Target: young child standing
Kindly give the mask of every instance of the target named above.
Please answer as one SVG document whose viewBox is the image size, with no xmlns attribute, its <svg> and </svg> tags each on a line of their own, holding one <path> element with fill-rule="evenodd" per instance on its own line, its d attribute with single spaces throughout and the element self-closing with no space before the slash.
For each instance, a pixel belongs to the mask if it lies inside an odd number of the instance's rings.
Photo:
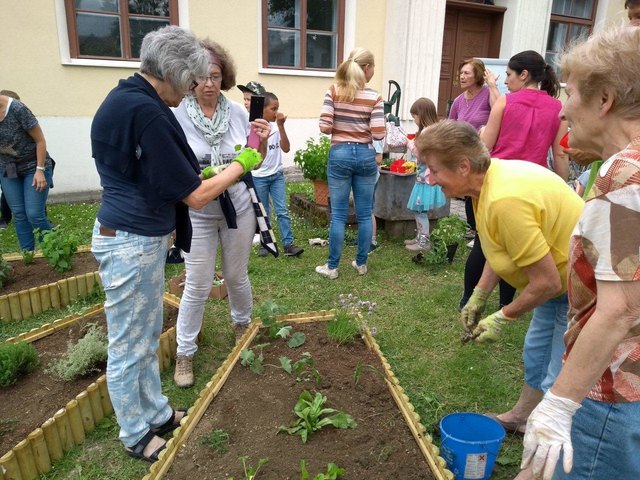
<svg viewBox="0 0 640 480">
<path fill-rule="evenodd" d="M 252 172 L 256 192 L 265 207 L 267 217 L 271 216 L 269 197 L 273 203 L 282 241 L 284 254 L 288 256 L 299 256 L 305 251 L 294 244 L 293 234 L 291 228 L 291 222 L 288 212 L 286 198 L 286 191 L 281 152 L 289 153 L 290 143 L 284 126 L 287 117 L 283 114 L 278 112 L 279 102 L 275 94 L 268 92 L 264 92 L 265 100 L 263 114 L 263 118 L 272 123 L 272 133 L 268 140 L 268 152 L 260 168 Z M 261 247 L 258 252 L 259 256 L 267 256 L 267 250 Z"/>
<path fill-rule="evenodd" d="M 443 206 L 446 200 L 440 186 L 432 186 L 428 184 L 429 171 L 424 161 L 418 156 L 414 139 L 408 141 L 407 147 L 412 157 L 417 163 L 417 170 L 416 181 L 409 198 L 407 205 L 408 209 L 415 212 L 415 216 L 417 228 L 417 234 L 415 238 L 404 242 L 408 250 L 414 252 L 421 252 L 430 250 L 431 246 L 429 238 L 430 234 L 429 225 L 428 211 Z M 422 130 L 438 121 L 435 105 L 430 99 L 423 97 L 415 101 L 411 107 L 410 112 L 414 121 L 418 128 L 415 138 L 419 136 Z"/>
</svg>

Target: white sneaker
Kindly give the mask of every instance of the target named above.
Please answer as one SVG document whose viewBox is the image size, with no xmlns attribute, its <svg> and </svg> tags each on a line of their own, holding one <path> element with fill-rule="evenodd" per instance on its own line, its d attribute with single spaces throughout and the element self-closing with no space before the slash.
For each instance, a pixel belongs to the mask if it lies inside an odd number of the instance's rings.
<svg viewBox="0 0 640 480">
<path fill-rule="evenodd" d="M 323 264 L 325 265 L 317 266 L 314 270 L 321 275 L 333 280 L 337 278 L 338 276 L 338 272 L 337 268 L 335 269 L 330 269 L 327 264 Z"/>
<path fill-rule="evenodd" d="M 260 234 L 255 234 L 253 238 L 252 243 L 253 246 L 257 246 L 260 245 Z"/>
<path fill-rule="evenodd" d="M 355 260 L 353 260 L 351 265 L 355 268 L 359 275 L 365 275 L 367 272 L 367 265 L 365 264 L 358 266 Z"/>
</svg>

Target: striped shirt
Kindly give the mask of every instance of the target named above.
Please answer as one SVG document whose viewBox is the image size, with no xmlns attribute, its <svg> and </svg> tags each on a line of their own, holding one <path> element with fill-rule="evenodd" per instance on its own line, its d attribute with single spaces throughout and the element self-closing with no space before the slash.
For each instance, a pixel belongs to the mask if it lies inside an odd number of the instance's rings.
<svg viewBox="0 0 640 480">
<path fill-rule="evenodd" d="M 345 142 L 370 143 L 374 140 L 382 140 L 385 136 L 385 124 L 382 97 L 374 90 L 369 88 L 359 89 L 353 102 L 344 101 L 336 93 L 335 84 L 331 86 L 325 95 L 319 122 L 321 128 L 331 128 L 331 145 Z"/>
</svg>

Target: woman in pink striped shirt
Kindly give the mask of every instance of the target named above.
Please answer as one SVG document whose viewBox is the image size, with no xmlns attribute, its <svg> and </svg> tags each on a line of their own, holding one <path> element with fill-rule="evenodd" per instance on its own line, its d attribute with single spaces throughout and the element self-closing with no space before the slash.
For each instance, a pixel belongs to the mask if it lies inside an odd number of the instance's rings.
<svg viewBox="0 0 640 480">
<path fill-rule="evenodd" d="M 327 173 L 330 196 L 331 216 L 329 239 L 329 256 L 326 264 L 316 267 L 316 272 L 330 279 L 336 279 L 344 241 L 344 231 L 349 209 L 349 194 L 353 190 L 355 209 L 358 224 L 358 242 L 356 258 L 351 264 L 360 276 L 367 273 L 366 263 L 372 236 L 372 221 L 373 195 L 378 172 L 372 140 L 383 140 L 385 133 L 385 127 L 382 98 L 376 91 L 365 86 L 373 77 L 375 65 L 373 53 L 365 49 L 357 48 L 350 53 L 349 58 L 340 65 L 336 71 L 335 80 L 325 95 L 319 122 L 321 132 L 332 136 Z"/>
</svg>

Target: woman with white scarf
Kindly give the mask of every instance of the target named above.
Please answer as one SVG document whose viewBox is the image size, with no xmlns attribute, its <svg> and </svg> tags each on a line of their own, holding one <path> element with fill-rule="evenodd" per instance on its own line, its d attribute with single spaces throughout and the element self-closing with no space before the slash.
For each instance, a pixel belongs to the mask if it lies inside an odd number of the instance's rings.
<svg viewBox="0 0 640 480">
<path fill-rule="evenodd" d="M 252 292 L 248 274 L 248 265 L 253 236 L 256 231 L 256 218 L 247 185 L 243 182 L 238 182 L 201 209 L 189 209 L 193 230 L 191 252 L 185 255 L 186 280 L 177 322 L 177 355 L 174 381 L 178 387 L 191 387 L 194 382 L 192 359 L 197 349 L 196 340 L 202 324 L 205 305 L 214 277 L 217 248 L 220 243 L 222 258 L 222 271 L 228 292 L 231 318 L 237 337 L 247 329 L 252 311 Z M 217 43 L 207 39 L 201 43 L 211 53 L 209 76 L 199 82 L 192 95 L 187 96 L 173 112 L 182 127 L 202 169 L 208 166 L 222 166 L 230 164 L 247 143 L 250 127 L 247 110 L 241 105 L 229 100 L 220 92 L 234 88 L 236 81 L 236 71 L 234 63 L 227 51 Z M 261 141 L 259 150 L 264 159 L 270 127 L 267 121 L 259 119 L 252 123 Z"/>
</svg>

